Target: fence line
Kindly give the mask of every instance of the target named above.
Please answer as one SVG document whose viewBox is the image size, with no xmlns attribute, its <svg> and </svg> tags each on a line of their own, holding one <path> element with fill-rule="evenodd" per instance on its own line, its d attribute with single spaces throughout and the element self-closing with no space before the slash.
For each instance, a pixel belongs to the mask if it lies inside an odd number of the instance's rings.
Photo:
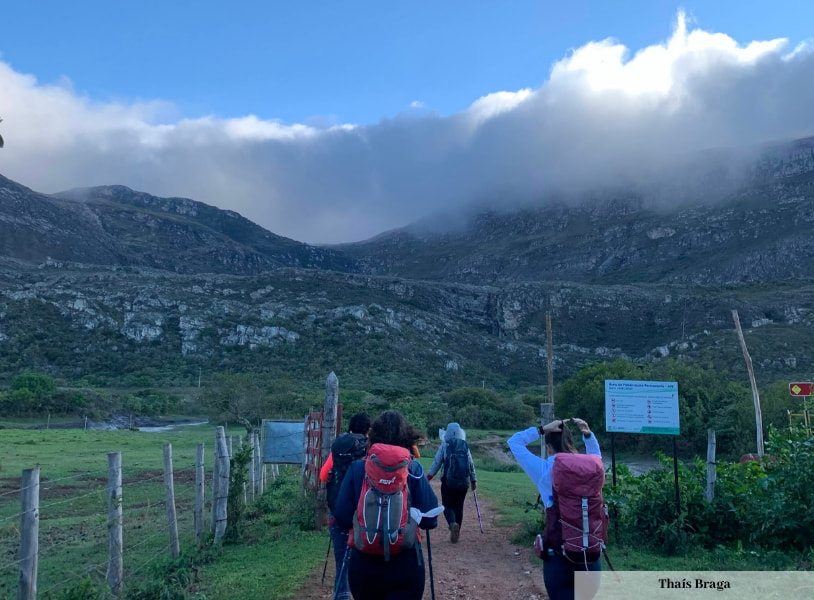
<svg viewBox="0 0 814 600">
<path fill-rule="evenodd" d="M 99 583 L 106 579 L 113 596 L 121 597 L 127 582 L 163 556 L 179 556 L 181 543 L 179 529 L 183 529 L 184 543 L 201 544 L 204 536 L 203 516 L 207 500 L 212 508 L 212 526 L 215 543 L 220 543 L 226 531 L 230 474 L 230 454 L 224 427 L 217 427 L 214 441 L 213 494 L 209 500 L 204 496 L 207 473 L 204 461 L 204 444 L 199 444 L 194 465 L 174 470 L 172 463 L 172 445 L 166 444 L 163 473 L 123 482 L 121 452 L 108 453 L 108 469 L 91 470 L 45 481 L 48 488 L 39 484 L 39 468 L 23 471 L 23 487 L 0 494 L 4 498 L 19 493 L 23 498 L 23 511 L 0 518 L 0 524 L 21 518 L 19 559 L 0 566 L 4 582 L 12 579 L 5 574 L 15 569 L 20 569 L 18 600 L 31 600 L 74 585 L 80 580 L 89 576 Z M 254 476 L 254 496 L 259 497 L 264 486 L 264 468 L 260 438 L 256 435 L 249 438 L 255 458 L 246 467 Z M 65 577 L 63 557 L 73 552 L 69 546 L 76 544 L 84 561 L 95 563 Z M 93 480 L 84 486 L 79 485 L 59 486 L 55 483 L 81 479 L 107 472 L 107 484 Z M 180 512 L 176 512 L 175 482 L 181 472 L 182 499 Z M 60 488 L 53 499 L 41 504 L 41 493 Z M 165 497 L 157 500 L 158 484 L 163 479 Z M 39 564 L 40 578 L 48 587 L 37 594 Z M 39 521 L 43 515 L 50 524 L 40 533 Z M 232 442 L 232 451 L 245 446 L 240 438 Z M 101 558 L 107 545 L 107 560 L 96 563 L 96 557 Z M 170 533 L 166 544 L 158 544 L 157 539 Z M 78 504 L 82 505 L 59 511 L 55 507 Z M 137 470 L 148 475 L 157 472 L 153 468 Z M 164 509 L 164 518 L 156 519 L 157 511 Z M 134 491 L 123 494 L 124 486 Z M 38 480 L 30 480 L 34 472 Z M 15 543 L 11 537 L 8 548 Z M 155 482 L 156 490 L 148 485 Z M 66 496 L 75 490 L 80 493 Z"/>
</svg>

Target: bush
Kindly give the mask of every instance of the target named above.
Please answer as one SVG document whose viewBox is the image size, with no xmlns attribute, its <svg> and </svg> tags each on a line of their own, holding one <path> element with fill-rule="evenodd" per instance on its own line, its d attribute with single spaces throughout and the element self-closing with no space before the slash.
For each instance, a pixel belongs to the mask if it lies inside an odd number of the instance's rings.
<svg viewBox="0 0 814 600">
<path fill-rule="evenodd" d="M 660 454 L 661 468 L 634 478 L 626 468 L 617 469 L 617 488 L 606 488 L 606 498 L 612 510 L 613 531 L 618 531 L 620 540 L 670 553 L 680 552 L 693 543 L 711 548 L 720 546 L 737 547 L 747 544 L 770 551 L 808 553 L 812 546 L 811 533 L 814 529 L 814 514 L 809 508 L 814 505 L 814 486 L 810 486 L 810 474 L 814 468 L 814 439 L 807 439 L 797 430 L 787 430 L 782 433 L 770 427 L 766 457 L 762 465 L 756 461 L 733 463 L 718 462 L 714 502 L 707 502 L 704 496 L 706 485 L 706 464 L 700 458 L 686 465 L 679 463 L 679 490 L 682 511 L 676 515 L 675 490 L 672 460 Z"/>
</svg>

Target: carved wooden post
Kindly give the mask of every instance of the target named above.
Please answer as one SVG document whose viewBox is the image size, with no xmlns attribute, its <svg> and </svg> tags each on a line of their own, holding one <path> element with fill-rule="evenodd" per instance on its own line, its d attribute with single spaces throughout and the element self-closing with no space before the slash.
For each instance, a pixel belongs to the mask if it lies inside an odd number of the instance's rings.
<svg viewBox="0 0 814 600">
<path fill-rule="evenodd" d="M 111 593 L 117 597 L 121 597 L 123 585 L 123 536 L 122 507 L 122 475 L 121 470 L 122 458 L 120 452 L 108 453 L 108 542 L 109 551 L 108 568 L 106 577 Z"/>
<path fill-rule="evenodd" d="M 336 436 L 338 396 L 338 379 L 334 372 L 331 372 L 326 380 L 321 437 L 321 466 L 326 463 L 331 452 L 331 448 Z M 317 505 L 315 518 L 317 529 L 321 529 L 327 521 L 328 510 L 325 486 L 320 486 L 317 496 Z"/>
<path fill-rule="evenodd" d="M 553 403 L 541 403 L 540 407 L 541 409 L 541 427 L 543 427 L 554 420 L 554 407 Z M 541 438 L 541 456 L 544 460 L 546 457 L 546 451 L 544 439 Z"/>
</svg>

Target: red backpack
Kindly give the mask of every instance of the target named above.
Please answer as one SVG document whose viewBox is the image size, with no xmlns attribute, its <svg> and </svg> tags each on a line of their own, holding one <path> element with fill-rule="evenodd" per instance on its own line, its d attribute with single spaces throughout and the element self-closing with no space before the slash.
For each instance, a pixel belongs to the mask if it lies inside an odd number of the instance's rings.
<svg viewBox="0 0 814 600">
<path fill-rule="evenodd" d="M 418 523 L 409 517 L 410 497 L 407 483 L 409 463 L 411 459 L 410 452 L 405 448 L 378 443 L 371 446 L 365 462 L 365 476 L 353 520 L 353 535 L 349 537 L 349 544 L 365 553 L 383 556 L 385 560 L 389 560 L 391 554 L 398 554 L 404 549 L 414 548 L 419 539 Z"/>
<path fill-rule="evenodd" d="M 555 457 L 552 474 L 553 505 L 546 509 L 546 529 L 543 543 L 546 549 L 552 549 L 574 563 L 583 564 L 598 560 L 606 548 L 608 531 L 608 510 L 603 501 L 602 490 L 605 480 L 605 471 L 600 457 L 594 455 L 559 453 Z"/>
</svg>

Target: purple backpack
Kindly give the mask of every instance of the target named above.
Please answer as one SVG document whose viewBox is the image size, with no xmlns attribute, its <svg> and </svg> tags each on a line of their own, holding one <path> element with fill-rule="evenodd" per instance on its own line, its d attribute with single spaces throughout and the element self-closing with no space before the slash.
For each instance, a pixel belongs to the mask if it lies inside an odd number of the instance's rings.
<svg viewBox="0 0 814 600">
<path fill-rule="evenodd" d="M 602 491 L 605 480 L 604 466 L 600 457 L 594 455 L 559 453 L 555 457 L 552 474 L 553 505 L 546 509 L 546 528 L 543 542 L 546 549 L 550 549 L 577 564 L 585 564 L 599 559 L 607 544 L 608 526 L 608 512 L 603 500 Z"/>
</svg>

